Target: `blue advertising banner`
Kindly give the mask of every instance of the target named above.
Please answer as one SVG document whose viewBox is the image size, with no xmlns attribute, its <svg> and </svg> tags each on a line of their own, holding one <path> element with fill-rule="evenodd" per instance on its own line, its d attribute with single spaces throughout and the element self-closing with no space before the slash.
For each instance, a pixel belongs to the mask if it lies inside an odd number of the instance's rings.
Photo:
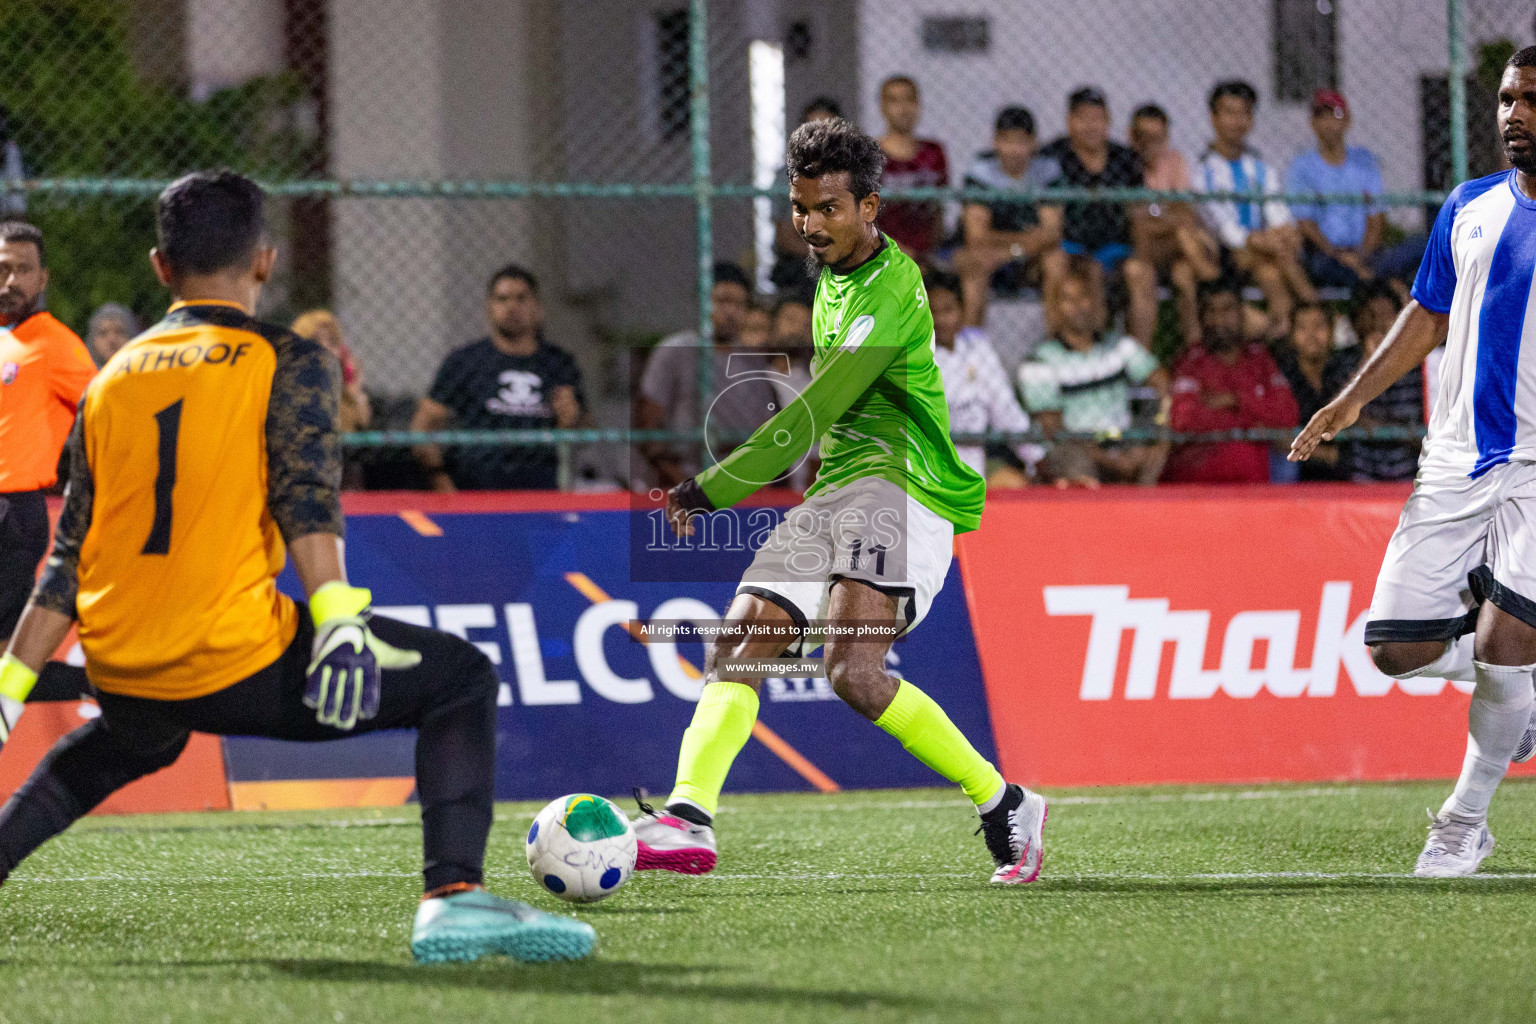
<svg viewBox="0 0 1536 1024">
<path fill-rule="evenodd" d="M 352 581 L 372 588 L 376 612 L 461 635 L 487 653 L 501 676 L 496 791 L 498 799 L 544 799 L 579 790 L 618 795 L 638 786 L 663 796 L 672 785 L 677 749 L 702 684 L 683 662 L 702 668 L 703 652 L 699 642 L 641 644 L 628 634 L 625 623 L 648 619 L 715 621 L 723 613 L 752 554 L 745 550 L 712 552 L 704 572 L 695 562 L 686 582 L 638 582 L 630 566 L 639 512 L 607 510 L 348 515 L 347 560 Z M 778 753 L 760 738 L 751 741 L 733 768 L 726 791 L 808 790 L 818 772 L 842 788 L 901 787 L 943 783 L 888 736 L 838 701 L 824 678 L 766 680 L 760 721 L 782 740 Z M 957 562 L 923 625 L 892 648 L 889 666 L 933 695 L 984 753 L 995 758 L 993 734 Z M 329 744 L 306 745 L 247 738 L 226 740 L 226 766 L 231 784 L 291 780 L 398 778 L 412 776 L 413 733 L 383 733 Z M 287 593 L 300 594 L 290 569 L 279 582 Z"/>
</svg>

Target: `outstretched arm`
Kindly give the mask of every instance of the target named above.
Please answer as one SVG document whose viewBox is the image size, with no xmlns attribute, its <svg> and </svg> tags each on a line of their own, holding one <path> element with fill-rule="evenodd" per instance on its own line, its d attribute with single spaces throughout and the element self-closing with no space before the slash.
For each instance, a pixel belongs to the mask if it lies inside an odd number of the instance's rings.
<svg viewBox="0 0 1536 1024">
<path fill-rule="evenodd" d="M 1316 413 L 1294 441 L 1288 456 L 1290 461 L 1306 461 L 1321 443 L 1334 440 L 1338 433 L 1354 423 L 1365 406 L 1405 374 L 1422 363 L 1429 354 L 1444 341 L 1448 331 L 1449 315 L 1428 310 L 1416 300 L 1410 302 L 1377 349 L 1335 399 Z"/>
<path fill-rule="evenodd" d="M 683 536 L 692 534 L 686 516 L 732 506 L 777 478 L 807 452 L 815 442 L 878 378 L 903 352 L 895 311 L 881 311 L 854 316 L 842 343 L 825 358 L 812 381 L 795 402 L 789 402 L 721 462 L 681 484 L 669 494 L 669 519 Z"/>
</svg>

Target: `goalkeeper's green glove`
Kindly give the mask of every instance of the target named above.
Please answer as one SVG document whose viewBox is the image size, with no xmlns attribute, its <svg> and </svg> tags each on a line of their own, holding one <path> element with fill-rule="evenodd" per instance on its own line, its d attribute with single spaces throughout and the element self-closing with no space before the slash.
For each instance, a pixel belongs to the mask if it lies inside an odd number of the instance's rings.
<svg viewBox="0 0 1536 1024">
<path fill-rule="evenodd" d="M 341 730 L 351 730 L 359 720 L 376 717 L 380 704 L 380 670 L 409 669 L 420 663 L 420 652 L 397 649 L 374 636 L 367 624 L 367 610 L 372 598 L 369 590 L 334 581 L 321 586 L 310 598 L 310 612 L 316 628 L 303 702 L 317 712 L 317 721 Z"/>
<path fill-rule="evenodd" d="M 24 709 L 25 701 L 37 682 L 37 674 L 11 653 L 0 656 L 0 747 L 5 743 Z"/>
</svg>

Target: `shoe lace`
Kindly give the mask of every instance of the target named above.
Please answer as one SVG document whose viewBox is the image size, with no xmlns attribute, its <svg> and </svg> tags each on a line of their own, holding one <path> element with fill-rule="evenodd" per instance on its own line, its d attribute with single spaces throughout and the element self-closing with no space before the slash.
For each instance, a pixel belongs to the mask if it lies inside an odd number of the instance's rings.
<svg viewBox="0 0 1536 1024">
<path fill-rule="evenodd" d="M 1479 829 L 1479 825 L 1454 819 L 1449 816 L 1438 817 L 1426 809 L 1431 822 L 1429 827 L 1430 837 L 1425 852 L 1436 857 L 1465 850 Z"/>
<path fill-rule="evenodd" d="M 645 815 L 655 815 L 654 807 L 644 800 L 645 792 L 641 787 L 633 787 L 632 793 L 641 812 Z"/>
<path fill-rule="evenodd" d="M 1002 816 L 999 820 L 991 821 L 983 819 L 974 834 L 983 835 L 985 844 L 996 863 L 1000 866 L 1013 863 L 1017 858 L 1018 853 L 1012 840 L 1012 814 Z"/>
</svg>

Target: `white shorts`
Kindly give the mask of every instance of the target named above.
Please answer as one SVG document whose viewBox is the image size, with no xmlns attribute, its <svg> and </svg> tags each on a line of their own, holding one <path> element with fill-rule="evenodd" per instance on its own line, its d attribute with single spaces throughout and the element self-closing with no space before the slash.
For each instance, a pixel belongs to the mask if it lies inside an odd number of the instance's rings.
<svg viewBox="0 0 1536 1024">
<path fill-rule="evenodd" d="M 810 623 L 826 619 L 831 585 L 840 579 L 855 579 L 895 598 L 902 636 L 921 622 L 945 581 L 953 555 L 954 525 L 884 478 L 868 477 L 810 497 L 790 511 L 760 547 L 736 591 L 762 597 L 786 611 L 799 629 L 800 638 L 784 652 L 791 657 L 806 656 L 825 641 Z"/>
<path fill-rule="evenodd" d="M 1536 627 L 1536 463 L 1513 462 L 1495 467 L 1475 480 L 1462 473 L 1422 469 L 1390 542 L 1377 582 L 1365 635 L 1366 643 L 1447 640 L 1474 630 L 1479 605 L 1486 601 Z"/>
</svg>

